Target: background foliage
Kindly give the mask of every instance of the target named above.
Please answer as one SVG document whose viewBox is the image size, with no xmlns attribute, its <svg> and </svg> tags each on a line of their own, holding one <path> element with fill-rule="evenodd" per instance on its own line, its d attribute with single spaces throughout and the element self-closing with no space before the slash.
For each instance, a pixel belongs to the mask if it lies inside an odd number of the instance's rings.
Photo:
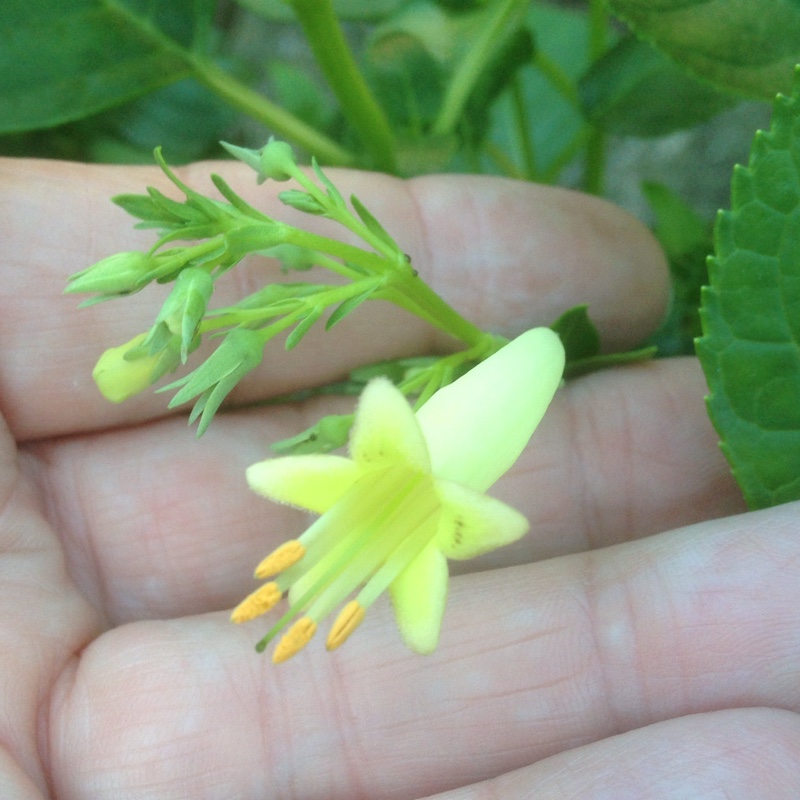
<svg viewBox="0 0 800 800">
<path fill-rule="evenodd" d="M 792 92 L 794 67 L 800 60 L 800 4 L 795 0 L 564 0 L 4 0 L 0 9 L 0 154 L 148 164 L 158 144 L 171 164 L 226 155 L 217 142 L 222 138 L 257 147 L 274 133 L 324 165 L 347 165 L 407 175 L 438 171 L 486 172 L 547 183 L 563 183 L 602 195 L 614 181 L 608 143 L 649 141 L 723 119 L 726 111 L 745 100 L 767 103 Z M 704 336 L 699 347 L 711 388 L 710 412 L 750 504 L 758 506 L 800 497 L 799 428 L 800 365 L 796 287 L 800 279 L 798 191 L 797 97 L 778 100 L 771 132 L 757 136 L 750 164 L 734 175 L 732 209 L 718 220 L 711 287 L 705 295 Z M 667 185 L 650 182 L 642 187 L 651 222 L 670 260 L 674 297 L 669 317 L 652 341 L 662 356 L 691 352 L 700 329 L 700 287 L 709 280 L 704 260 L 714 247 L 711 218 Z M 589 324 L 561 321 L 578 353 L 593 348 Z M 573 332 L 583 330 L 589 338 L 585 347 Z M 688 165 L 700 176 L 707 163 Z"/>
</svg>

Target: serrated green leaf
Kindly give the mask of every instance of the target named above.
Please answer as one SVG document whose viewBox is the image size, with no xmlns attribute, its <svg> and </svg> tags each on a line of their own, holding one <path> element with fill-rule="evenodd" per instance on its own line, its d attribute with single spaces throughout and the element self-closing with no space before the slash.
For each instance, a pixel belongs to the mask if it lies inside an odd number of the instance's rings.
<svg viewBox="0 0 800 800">
<path fill-rule="evenodd" d="M 708 410 L 733 471 L 750 508 L 760 508 L 800 498 L 800 73 L 798 69 L 793 96 L 776 98 L 770 131 L 756 133 L 747 167 L 738 167 L 734 173 L 731 211 L 720 212 L 715 232 L 716 255 L 710 260 L 710 284 L 703 292 L 702 318 L 704 335 L 696 346 L 709 385 Z"/>
<path fill-rule="evenodd" d="M 704 122 L 736 102 L 737 98 L 693 77 L 649 43 L 631 36 L 622 40 L 591 66 L 580 82 L 579 87 L 582 103 L 589 119 L 600 128 L 616 135 L 641 137 L 660 136 Z"/>
<path fill-rule="evenodd" d="M 139 96 L 191 73 L 191 67 L 179 43 L 159 29 L 158 24 L 168 24 L 172 35 L 192 20 L 197 10 L 189 0 L 152 2 L 143 11 L 138 4 L 117 0 L 4 0 L 0 14 L 0 132 L 24 131 L 53 126 L 82 118 Z M 204 2 L 203 13 L 211 11 Z"/>
<path fill-rule="evenodd" d="M 795 0 L 608 0 L 609 7 L 641 37 L 652 42 L 700 78 L 727 90 L 762 99 L 772 99 L 777 92 L 791 92 L 793 66 L 800 61 L 800 4 Z"/>
</svg>

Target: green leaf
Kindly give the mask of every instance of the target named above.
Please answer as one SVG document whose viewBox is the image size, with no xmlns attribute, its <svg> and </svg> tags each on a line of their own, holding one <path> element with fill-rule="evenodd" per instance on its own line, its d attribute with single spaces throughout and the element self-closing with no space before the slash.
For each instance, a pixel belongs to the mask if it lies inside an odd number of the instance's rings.
<svg viewBox="0 0 800 800">
<path fill-rule="evenodd" d="M 565 349 L 566 358 L 568 362 L 594 357 L 600 353 L 600 339 L 597 329 L 588 317 L 588 305 L 580 305 L 566 311 L 550 326 L 559 336 Z"/>
<path fill-rule="evenodd" d="M 727 90 L 762 99 L 771 99 L 779 91 L 790 92 L 793 66 L 800 61 L 800 4 L 795 0 L 607 0 L 612 11 L 628 23 L 639 36 L 650 41 L 699 77 Z"/>
<path fill-rule="evenodd" d="M 580 305 L 567 310 L 550 326 L 560 337 L 564 346 L 566 355 L 565 378 L 570 379 L 599 370 L 650 359 L 656 354 L 656 348 L 651 346 L 630 351 L 613 353 L 602 353 L 599 334 L 595 326 L 589 318 L 586 305 Z"/>
<path fill-rule="evenodd" d="M 144 4 L 158 13 L 155 20 L 136 4 L 111 0 L 4 0 L 0 12 L 0 133 L 38 129 L 82 118 L 139 96 L 191 73 L 184 46 L 158 27 L 159 23 L 167 26 L 171 34 L 178 35 L 194 24 L 194 4 L 188 0 L 164 0 Z M 203 14 L 209 13 L 208 3 L 203 3 Z"/>
<path fill-rule="evenodd" d="M 707 83 L 694 78 L 650 44 L 634 37 L 628 37 L 610 49 L 604 56 L 594 63 L 579 84 L 582 103 L 589 119 L 602 129 L 618 135 L 644 137 L 663 135 L 704 122 L 735 103 L 737 99 Z"/>
<path fill-rule="evenodd" d="M 655 216 L 654 232 L 667 255 L 671 277 L 671 302 L 667 317 L 649 342 L 657 347 L 661 356 L 687 355 L 694 353 L 694 341 L 701 332 L 699 313 L 701 287 L 708 282 L 707 258 L 713 247 L 711 228 L 685 201 L 666 186 L 655 183 L 643 183 L 642 190 Z"/>
<path fill-rule="evenodd" d="M 701 313 L 704 335 L 696 346 L 709 385 L 708 410 L 734 474 L 751 508 L 761 508 L 800 498 L 800 73 L 798 69 L 793 96 L 777 96 L 770 131 L 756 133 L 748 165 L 734 169 L 731 211 L 720 212 L 715 231 L 715 255 L 710 262 L 710 286 L 704 290 Z"/>
<path fill-rule="evenodd" d="M 533 33 L 537 54 L 555 66 L 569 88 L 554 82 L 551 76 L 533 66 L 521 69 L 518 74 L 520 94 L 525 108 L 530 109 L 529 129 L 520 131 L 514 97 L 511 92 L 504 93 L 490 110 L 491 128 L 487 137 L 499 151 L 506 154 L 518 165 L 525 160 L 521 136 L 528 137 L 536 156 L 536 173 L 526 176 L 539 180 L 552 181 L 561 169 L 576 153 L 571 147 L 585 127 L 585 120 L 577 99 L 569 94 L 574 84 L 590 65 L 587 15 L 577 10 L 543 3 L 532 3 L 528 13 L 527 22 Z"/>
</svg>

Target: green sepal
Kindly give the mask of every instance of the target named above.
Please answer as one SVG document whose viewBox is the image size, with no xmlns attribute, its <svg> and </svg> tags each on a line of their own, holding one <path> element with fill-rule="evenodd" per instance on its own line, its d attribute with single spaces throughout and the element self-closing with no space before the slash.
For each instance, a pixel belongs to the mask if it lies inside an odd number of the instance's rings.
<svg viewBox="0 0 800 800">
<path fill-rule="evenodd" d="M 358 216 L 371 233 L 387 245 L 394 249 L 399 251 L 399 246 L 378 221 L 368 210 L 355 195 L 351 195 L 350 200 L 352 205 Z"/>
<path fill-rule="evenodd" d="M 328 330 L 338 323 L 373 295 L 379 288 L 383 280 L 370 281 L 367 289 L 346 299 L 338 306 L 332 312 L 326 322 L 325 329 Z"/>
<path fill-rule="evenodd" d="M 316 305 L 311 307 L 307 314 L 302 318 L 288 335 L 285 344 L 286 351 L 293 349 L 320 318 L 326 308 L 321 305 Z"/>
<path fill-rule="evenodd" d="M 272 450 L 281 455 L 297 455 L 329 452 L 345 445 L 347 442 L 354 418 L 353 413 L 344 415 L 329 415 L 321 419 L 313 426 L 293 437 L 276 442 L 271 445 Z"/>
<path fill-rule="evenodd" d="M 158 392 L 179 389 L 168 404 L 169 409 L 198 397 L 189 417 L 190 424 L 200 417 L 197 433 L 198 437 L 205 431 L 219 407 L 229 393 L 246 374 L 259 365 L 263 357 L 263 338 L 259 332 L 242 328 L 237 328 L 227 333 L 222 343 L 205 362 L 188 375 L 158 390 Z"/>
</svg>

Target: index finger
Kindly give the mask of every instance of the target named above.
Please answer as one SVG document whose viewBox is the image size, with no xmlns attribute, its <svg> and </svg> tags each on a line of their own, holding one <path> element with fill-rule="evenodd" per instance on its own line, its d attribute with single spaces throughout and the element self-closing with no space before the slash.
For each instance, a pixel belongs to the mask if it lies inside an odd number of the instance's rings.
<svg viewBox="0 0 800 800">
<path fill-rule="evenodd" d="M 423 278 L 474 323 L 507 334 L 550 321 L 573 304 L 588 302 L 607 346 L 632 345 L 657 324 L 666 300 L 666 272 L 660 251 L 644 227 L 623 212 L 599 200 L 567 191 L 490 178 L 439 176 L 403 181 L 383 175 L 331 170 L 331 175 L 344 194 L 356 193 L 406 249 Z M 0 217 L 6 221 L 6 235 L 0 243 L 0 344 L 0 402 L 12 431 L 21 439 L 99 429 L 163 416 L 166 400 L 148 392 L 118 407 L 106 403 L 93 384 L 90 371 L 101 352 L 149 328 L 165 294 L 156 286 L 130 298 L 78 311 L 75 298 L 61 295 L 68 275 L 116 251 L 149 248 L 154 236 L 133 229 L 124 214 L 109 203 L 110 195 L 141 191 L 150 184 L 166 189 L 164 177 L 154 168 L 97 166 L 26 160 L 0 162 Z M 315 332 L 289 355 L 277 343 L 238 397 L 249 400 L 341 378 L 350 368 L 369 361 L 424 352 L 446 346 L 428 325 L 385 303 L 371 303 L 328 333 Z M 216 168 L 249 201 L 277 218 L 289 216 L 269 183 L 259 189 L 243 164 L 197 164 L 180 172 L 183 178 L 201 191 L 211 191 L 208 173 Z M 274 263 L 249 258 L 220 283 L 218 303 L 230 303 L 276 275 Z M 315 230 L 328 221 L 305 217 L 302 223 Z"/>
</svg>

